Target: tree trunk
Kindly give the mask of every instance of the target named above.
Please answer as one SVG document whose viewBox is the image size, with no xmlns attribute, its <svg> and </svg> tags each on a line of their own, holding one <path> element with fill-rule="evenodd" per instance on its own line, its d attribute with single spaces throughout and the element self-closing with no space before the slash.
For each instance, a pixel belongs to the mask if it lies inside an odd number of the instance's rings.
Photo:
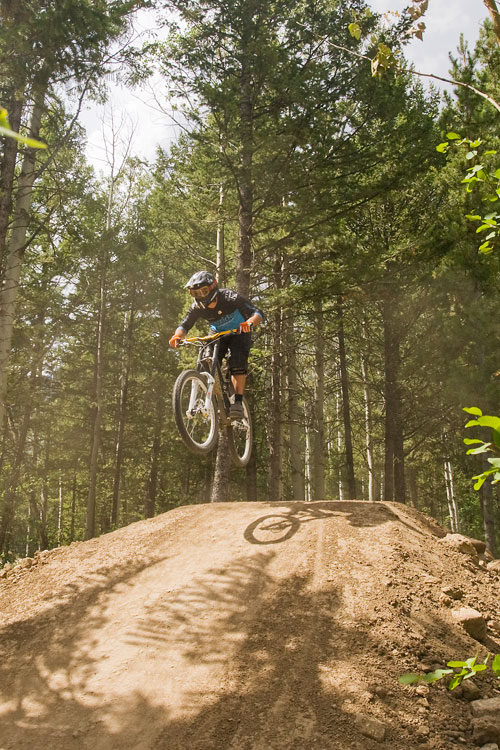
<svg viewBox="0 0 500 750">
<path fill-rule="evenodd" d="M 341 428 L 342 420 L 342 414 L 341 393 L 336 393 L 336 408 L 337 430 L 337 461 L 338 483 L 338 493 L 340 502 L 344 500 L 343 461 L 343 454 L 344 456 L 342 441 L 342 432 Z"/>
<path fill-rule="evenodd" d="M 119 518 L 119 499 L 121 475 L 123 459 L 124 440 L 129 378 L 131 364 L 134 326 L 135 316 L 135 288 L 132 293 L 131 309 L 126 312 L 124 318 L 124 324 L 123 337 L 124 341 L 123 348 L 122 370 L 121 371 L 118 415 L 117 436 L 115 448 L 115 461 L 112 504 L 111 524 L 114 529 L 118 526 Z"/>
<path fill-rule="evenodd" d="M 310 423 L 309 416 L 304 406 L 305 443 L 304 465 L 305 485 L 305 498 L 306 502 L 310 502 L 312 500 L 311 487 L 312 472 L 311 461 L 311 451 L 310 428 Z"/>
<path fill-rule="evenodd" d="M 49 473 L 50 451 L 50 430 L 46 436 L 45 445 L 45 451 L 43 471 L 41 487 L 40 527 L 40 546 L 42 550 L 49 548 L 49 540 L 47 524 L 49 496 Z"/>
<path fill-rule="evenodd" d="M 247 60 L 245 58 L 246 51 L 244 48 L 240 80 L 240 134 L 241 162 L 239 176 L 238 254 L 236 275 L 237 291 L 248 298 L 250 292 L 250 281 L 252 265 L 252 235 L 253 213 L 253 109 L 251 83 Z"/>
<path fill-rule="evenodd" d="M 211 502 L 228 502 L 231 500 L 230 493 L 231 461 L 229 452 L 227 430 L 222 427 L 219 432 L 219 439 L 211 498 Z"/>
<path fill-rule="evenodd" d="M 484 4 L 488 10 L 492 21 L 493 27 L 494 32 L 497 40 L 498 45 L 500 46 L 500 16 L 497 5 L 495 0 L 483 0 Z"/>
<path fill-rule="evenodd" d="M 0 554 L 4 554 L 8 552 L 8 543 L 11 527 L 15 516 L 16 496 L 20 478 L 23 461 L 26 442 L 31 416 L 32 405 L 29 401 L 24 407 L 22 422 L 19 432 L 17 446 L 7 485 L 4 494 L 2 509 L 2 515 L 0 521 Z"/>
<path fill-rule="evenodd" d="M 76 510 L 77 488 L 77 477 L 76 464 L 73 473 L 72 493 L 71 500 L 71 510 L 70 533 L 70 543 L 74 541 L 75 535 L 75 526 Z"/>
<path fill-rule="evenodd" d="M 369 389 L 365 347 L 367 342 L 365 326 L 363 326 L 363 347 L 360 359 L 363 391 L 365 418 L 365 440 L 366 454 L 368 473 L 368 500 L 371 502 L 375 501 L 374 463 L 373 456 L 372 427 L 371 402 Z"/>
<path fill-rule="evenodd" d="M 409 499 L 412 506 L 417 509 L 419 508 L 418 481 L 417 476 L 417 472 L 413 466 L 409 466 L 407 470 L 408 478 Z"/>
<path fill-rule="evenodd" d="M 444 474 L 448 507 L 451 531 L 454 533 L 459 533 L 459 524 L 458 509 L 454 487 L 452 467 L 450 460 L 445 460 L 444 465 Z"/>
<path fill-rule="evenodd" d="M 146 512 L 146 518 L 153 518 L 156 512 L 158 475 L 161 447 L 161 438 L 162 428 L 165 410 L 165 399 L 163 395 L 157 395 L 156 403 L 153 438 L 150 457 L 150 468 L 148 480 Z M 156 394 L 164 394 L 160 384 Z"/>
<path fill-rule="evenodd" d="M 492 487 L 491 482 L 486 481 L 481 488 L 481 506 L 486 546 L 487 551 L 494 557 L 496 553 L 496 534 Z M 487 462 L 487 457 L 483 455 L 482 461 L 483 467 L 483 471 L 491 468 L 491 465 Z"/>
<path fill-rule="evenodd" d="M 0 553 L 4 550 L 6 538 L 15 515 L 15 507 L 16 495 L 24 459 L 25 447 L 28 431 L 30 427 L 34 400 L 34 395 L 43 365 L 42 361 L 43 343 L 43 329 L 45 317 L 45 310 L 38 312 L 35 319 L 32 352 L 31 357 L 28 395 L 25 400 L 21 425 L 17 438 L 17 446 L 12 466 L 5 486 L 0 524 Z M 36 467 L 38 459 L 38 440 L 36 432 L 33 437 L 33 462 Z M 33 522 L 29 525 L 33 526 Z"/>
<path fill-rule="evenodd" d="M 383 305 L 384 355 L 384 362 L 385 380 L 384 385 L 385 407 L 385 464 L 384 468 L 385 482 L 384 500 L 389 501 L 405 502 L 404 451 L 401 396 L 398 380 L 400 365 L 400 348 L 399 335 L 394 317 L 394 299 L 385 299 Z"/>
<path fill-rule="evenodd" d="M 325 347 L 324 318 L 321 300 L 317 299 L 315 303 L 315 370 L 316 380 L 315 385 L 313 433 L 312 460 L 312 500 L 321 501 L 325 499 L 325 437 L 324 414 L 325 388 L 324 384 L 325 374 Z"/>
<path fill-rule="evenodd" d="M 96 495 L 98 460 L 100 444 L 100 433 L 102 413 L 103 367 L 104 328 L 106 312 L 107 278 L 107 249 L 103 247 L 101 261 L 100 284 L 100 295 L 96 334 L 96 343 L 94 359 L 94 382 L 90 455 L 89 464 L 89 486 L 87 502 L 85 540 L 95 537 Z"/>
<path fill-rule="evenodd" d="M 3 424 L 9 361 L 21 269 L 25 248 L 27 229 L 30 217 L 33 186 L 35 177 L 36 149 L 27 148 L 25 154 L 18 182 L 12 229 L 6 253 L 4 282 L 0 297 L 0 424 Z M 35 91 L 35 98 L 30 125 L 30 137 L 38 138 L 44 106 L 47 84 L 45 80 Z"/>
<path fill-rule="evenodd" d="M 279 303 L 272 317 L 272 338 L 271 375 L 269 405 L 268 439 L 269 459 L 269 489 L 271 501 L 283 501 L 282 454 L 282 412 L 281 408 L 282 386 L 282 309 Z M 274 264 L 274 284 L 276 289 L 282 289 L 282 267 L 281 258 L 279 255 Z"/>
<path fill-rule="evenodd" d="M 287 394 L 287 410 L 289 433 L 289 455 L 291 474 L 292 501 L 303 502 L 305 497 L 304 454 L 301 438 L 303 431 L 301 427 L 302 421 L 298 398 L 297 355 L 294 328 L 294 318 L 291 310 L 284 320 L 284 337 L 286 344 L 286 372 Z"/>
<path fill-rule="evenodd" d="M 59 489 L 58 516 L 57 539 L 58 546 L 62 545 L 61 544 L 62 527 L 63 513 L 63 498 L 62 479 L 61 474 L 59 474 L 58 489 Z"/>
<path fill-rule="evenodd" d="M 257 466 L 257 458 L 254 445 L 251 456 L 246 468 L 246 498 L 248 502 L 256 502 L 258 499 Z M 254 413 L 251 404 L 251 412 Z"/>
<path fill-rule="evenodd" d="M 238 188 L 239 196 L 238 227 L 238 252 L 236 272 L 236 285 L 238 293 L 246 297 L 250 297 L 250 282 L 252 262 L 253 185 L 253 108 L 251 90 L 251 84 L 245 47 L 246 43 L 244 38 L 243 43 L 242 65 L 240 75 L 240 141 L 241 157 Z M 226 430 L 221 428 L 215 466 L 211 502 L 224 502 L 230 499 L 231 460 L 228 448 L 228 440 Z M 247 27 L 244 23 L 244 34 Z"/>
<path fill-rule="evenodd" d="M 339 363 L 341 379 L 342 406 L 344 429 L 344 440 L 346 463 L 348 494 L 349 499 L 356 499 L 356 487 L 354 467 L 352 435 L 350 411 L 349 390 L 347 361 L 346 356 L 344 331 L 343 320 L 343 305 L 342 300 L 339 296 L 337 306 L 339 324 L 338 333 L 339 355 Z"/>
<path fill-rule="evenodd" d="M 254 443 L 249 461 L 246 468 L 246 498 L 248 502 L 253 502 L 257 501 L 258 492 L 257 473 L 257 459 L 255 447 L 255 436 L 254 439 Z M 255 405 L 255 401 L 252 394 L 247 394 L 247 398 L 249 402 L 249 406 L 252 417 L 256 414 Z M 252 373 L 250 373 L 247 382 L 247 389 L 253 378 Z M 256 425 L 254 421 L 254 434 L 256 429 Z"/>
<path fill-rule="evenodd" d="M 4 138 L 4 148 L 0 176 L 0 281 L 3 282 L 5 268 L 7 237 L 9 222 L 13 204 L 14 180 L 15 168 L 19 145 L 17 140 L 12 138 Z M 14 131 L 18 132 L 20 128 L 24 101 L 13 95 L 9 110 L 9 118 L 11 127 Z"/>
</svg>

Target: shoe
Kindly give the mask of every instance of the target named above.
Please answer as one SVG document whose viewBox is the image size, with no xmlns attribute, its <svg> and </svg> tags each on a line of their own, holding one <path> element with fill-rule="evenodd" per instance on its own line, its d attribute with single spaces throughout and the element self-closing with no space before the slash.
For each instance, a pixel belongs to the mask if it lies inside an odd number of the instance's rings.
<svg viewBox="0 0 500 750">
<path fill-rule="evenodd" d="M 232 419 L 238 419 L 243 418 L 244 414 L 243 403 L 238 401 L 231 404 L 229 417 Z"/>
</svg>

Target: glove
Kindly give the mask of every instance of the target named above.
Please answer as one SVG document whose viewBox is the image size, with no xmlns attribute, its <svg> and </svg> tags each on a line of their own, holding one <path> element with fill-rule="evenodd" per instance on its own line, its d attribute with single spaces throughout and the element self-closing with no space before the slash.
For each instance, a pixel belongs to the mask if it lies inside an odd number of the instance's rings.
<svg viewBox="0 0 500 750">
<path fill-rule="evenodd" d="M 249 321 L 245 321 L 239 325 L 239 332 L 242 333 L 248 333 L 250 332 L 251 324 Z"/>
<path fill-rule="evenodd" d="M 170 338 L 169 343 L 170 347 L 175 348 L 179 345 L 178 342 L 183 338 L 177 334 L 175 334 Z"/>
</svg>

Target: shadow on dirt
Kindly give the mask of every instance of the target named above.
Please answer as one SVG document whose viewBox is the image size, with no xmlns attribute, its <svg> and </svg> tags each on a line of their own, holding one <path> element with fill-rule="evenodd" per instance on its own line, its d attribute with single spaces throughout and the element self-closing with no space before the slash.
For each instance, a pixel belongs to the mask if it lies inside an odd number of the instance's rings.
<svg viewBox="0 0 500 750">
<path fill-rule="evenodd" d="M 128 562 L 100 569 L 87 576 L 83 575 L 54 594 L 52 601 L 46 600 L 41 611 L 34 616 L 11 624 L 0 629 L 0 744 L 3 750 L 18 750 L 22 747 L 46 746 L 54 750 L 65 750 L 70 747 L 114 748 L 120 746 L 119 738 L 123 733 L 127 743 L 124 747 L 140 747 L 141 738 L 134 717 L 146 712 L 150 719 L 161 724 L 165 719 L 165 712 L 146 702 L 139 689 L 114 705 L 107 705 L 89 692 L 87 686 L 102 656 L 95 652 L 95 634 L 108 623 L 106 612 L 109 599 L 117 589 L 123 590 L 133 585 L 135 579 L 140 573 L 160 560 L 152 557 L 139 563 Z M 98 742 L 87 743 L 90 737 L 98 737 Z"/>
<path fill-rule="evenodd" d="M 406 526 L 414 532 L 421 533 L 418 529 L 408 524 L 386 505 L 381 503 L 353 502 L 346 501 L 336 502 L 309 502 L 276 503 L 277 511 L 260 517 L 253 521 L 244 531 L 244 537 L 250 544 L 263 545 L 276 544 L 286 541 L 295 535 L 303 525 L 310 522 L 336 518 L 347 518 L 350 524 L 356 527 L 370 527 L 393 521 Z M 266 507 L 274 507 L 270 502 Z"/>
</svg>

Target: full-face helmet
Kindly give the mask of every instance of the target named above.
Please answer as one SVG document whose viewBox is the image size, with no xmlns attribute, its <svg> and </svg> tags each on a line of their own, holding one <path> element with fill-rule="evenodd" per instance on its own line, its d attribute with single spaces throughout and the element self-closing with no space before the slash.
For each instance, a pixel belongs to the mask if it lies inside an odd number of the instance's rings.
<svg viewBox="0 0 500 750">
<path fill-rule="evenodd" d="M 205 308 L 216 299 L 218 291 L 218 286 L 216 278 L 211 272 L 205 271 L 199 271 L 194 273 L 185 286 L 185 287 L 194 298 L 198 304 Z"/>
</svg>

